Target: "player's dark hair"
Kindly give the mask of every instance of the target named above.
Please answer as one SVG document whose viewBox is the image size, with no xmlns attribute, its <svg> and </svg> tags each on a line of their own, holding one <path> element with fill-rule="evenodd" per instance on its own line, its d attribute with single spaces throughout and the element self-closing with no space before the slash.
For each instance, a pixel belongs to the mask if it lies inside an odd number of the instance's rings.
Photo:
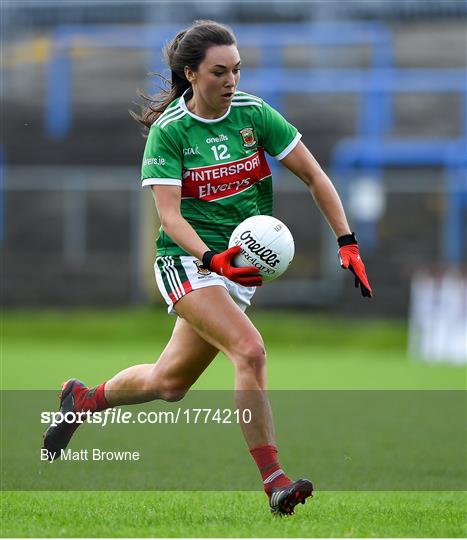
<svg viewBox="0 0 467 540">
<path fill-rule="evenodd" d="M 184 69 L 186 65 L 196 73 L 200 64 L 204 60 L 208 48 L 215 45 L 236 45 L 236 40 L 232 30 L 225 25 L 211 20 L 196 20 L 189 29 L 181 30 L 168 44 L 164 49 L 165 60 L 171 71 L 171 82 L 158 73 L 154 74 L 165 83 L 170 84 L 170 89 L 161 88 L 160 92 L 151 98 L 140 91 L 138 93 L 143 100 L 141 115 L 129 110 L 132 117 L 148 128 L 154 123 L 172 101 L 183 94 L 191 85 L 185 76 Z"/>
</svg>

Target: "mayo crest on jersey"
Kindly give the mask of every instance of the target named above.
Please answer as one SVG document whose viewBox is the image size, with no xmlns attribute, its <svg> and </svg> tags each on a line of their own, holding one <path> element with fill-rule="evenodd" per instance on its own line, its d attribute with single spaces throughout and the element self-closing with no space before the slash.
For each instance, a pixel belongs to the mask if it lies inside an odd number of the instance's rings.
<svg viewBox="0 0 467 540">
<path fill-rule="evenodd" d="M 261 99 L 248 93 L 236 91 L 230 106 L 222 118 L 206 119 L 193 114 L 186 106 L 185 97 L 189 98 L 190 88 L 181 97 L 174 100 L 151 127 L 144 152 L 142 170 L 142 186 L 161 185 L 179 186 L 181 190 L 181 213 L 211 249 L 221 251 L 227 249 L 231 233 L 240 222 L 249 217 L 261 214 L 272 215 L 272 179 L 265 152 L 281 161 L 299 142 L 301 134 L 276 111 Z M 185 251 L 175 244 L 161 227 L 157 245 L 157 256 L 187 255 Z"/>
</svg>

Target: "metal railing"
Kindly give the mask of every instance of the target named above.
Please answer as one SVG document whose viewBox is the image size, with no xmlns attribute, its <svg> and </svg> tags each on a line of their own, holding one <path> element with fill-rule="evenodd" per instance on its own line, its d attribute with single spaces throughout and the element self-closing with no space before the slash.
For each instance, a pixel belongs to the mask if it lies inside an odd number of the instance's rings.
<svg viewBox="0 0 467 540">
<path fill-rule="evenodd" d="M 243 47 L 254 47 L 260 49 L 260 67 L 256 70 L 243 70 L 243 85 L 261 93 L 274 105 L 280 107 L 280 96 L 291 88 L 303 92 L 309 91 L 309 83 L 319 86 L 322 75 L 310 70 L 290 70 L 285 67 L 283 52 L 286 47 L 319 45 L 334 46 L 369 45 L 372 49 L 371 68 L 390 68 L 393 63 L 393 47 L 391 34 L 385 26 L 376 22 L 366 23 L 342 23 L 287 24 L 233 25 L 239 44 Z M 73 48 L 130 48 L 147 49 L 150 53 L 148 70 L 161 72 L 165 69 L 161 62 L 161 47 L 179 31 L 179 26 L 144 26 L 140 28 L 120 26 L 59 26 L 52 35 L 52 54 L 48 63 L 45 111 L 45 130 L 51 137 L 60 138 L 68 134 L 72 120 L 71 89 L 71 52 Z M 364 130 L 373 109 L 378 108 L 387 124 L 390 118 L 388 96 L 371 93 L 371 86 L 362 105 L 360 128 Z M 339 79 L 338 88 L 344 78 L 351 86 L 354 75 L 349 72 L 349 77 L 344 76 Z M 336 88 L 334 76 L 330 86 L 323 80 L 325 88 Z M 366 89 L 360 86 L 362 92 Z"/>
</svg>

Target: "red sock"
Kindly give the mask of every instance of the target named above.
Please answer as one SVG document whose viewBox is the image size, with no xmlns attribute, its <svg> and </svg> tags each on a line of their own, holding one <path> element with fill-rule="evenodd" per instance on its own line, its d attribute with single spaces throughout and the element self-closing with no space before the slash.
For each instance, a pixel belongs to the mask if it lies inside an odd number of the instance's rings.
<svg viewBox="0 0 467 540">
<path fill-rule="evenodd" d="M 106 382 L 92 388 L 82 387 L 75 385 L 73 392 L 75 407 L 75 411 L 90 411 L 92 412 L 104 410 L 110 407 L 105 397 L 104 389 Z"/>
<path fill-rule="evenodd" d="M 271 488 L 287 486 L 293 482 L 286 476 L 279 463 L 277 457 L 278 450 L 276 446 L 272 445 L 263 445 L 250 449 L 250 452 L 254 459 L 262 476 L 264 490 L 269 495 Z"/>
</svg>

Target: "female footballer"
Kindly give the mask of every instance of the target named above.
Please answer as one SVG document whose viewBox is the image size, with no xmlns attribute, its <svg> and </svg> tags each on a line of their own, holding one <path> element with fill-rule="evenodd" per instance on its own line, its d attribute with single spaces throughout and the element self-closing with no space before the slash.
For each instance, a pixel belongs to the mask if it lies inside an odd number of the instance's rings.
<svg viewBox="0 0 467 540">
<path fill-rule="evenodd" d="M 191 27 L 178 33 L 165 50 L 171 73 L 171 89 L 150 99 L 138 120 L 149 130 L 142 166 L 142 185 L 150 187 L 161 222 L 155 266 L 156 281 L 170 313 L 177 315 L 172 336 L 156 363 L 131 366 L 92 390 L 76 378 L 63 383 L 59 406 L 62 412 L 97 411 L 120 405 L 141 403 L 157 399 L 176 401 L 182 398 L 220 351 L 229 358 L 235 368 L 235 397 L 238 410 L 251 409 L 252 422 L 241 424 L 243 435 L 261 474 L 271 511 L 276 514 L 292 514 L 295 505 L 312 495 L 313 484 L 307 479 L 290 480 L 279 463 L 271 411 L 266 391 L 266 353 L 261 335 L 245 314 L 256 288 L 263 283 L 256 267 L 238 268 L 231 264 L 241 247 L 227 248 L 232 230 L 249 216 L 272 213 L 272 179 L 265 152 L 279 160 L 304 182 L 337 237 L 341 266 L 352 271 L 364 297 L 372 297 L 372 292 L 354 235 L 350 230 L 340 199 L 330 180 L 302 142 L 300 132 L 260 98 L 238 90 L 241 63 L 235 37 L 228 27 L 212 21 L 196 21 Z M 44 446 L 53 460 L 65 448 L 78 424 L 63 423 L 48 429 L 44 436 Z"/>
</svg>

